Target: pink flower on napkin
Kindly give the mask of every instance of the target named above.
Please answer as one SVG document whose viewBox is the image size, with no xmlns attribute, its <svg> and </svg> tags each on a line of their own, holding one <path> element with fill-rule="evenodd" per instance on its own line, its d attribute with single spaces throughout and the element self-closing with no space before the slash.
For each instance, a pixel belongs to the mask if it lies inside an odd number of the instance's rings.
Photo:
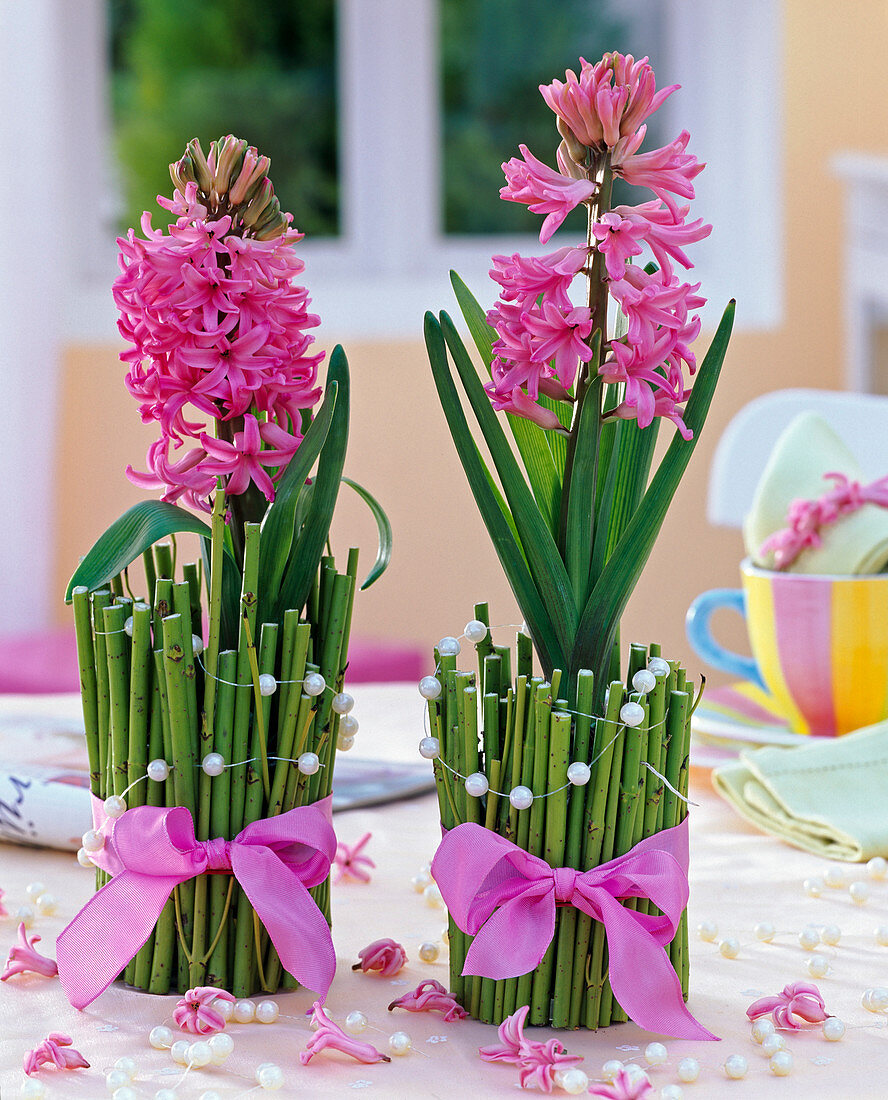
<svg viewBox="0 0 888 1100">
<path fill-rule="evenodd" d="M 582 1061 L 582 1057 L 567 1054 L 560 1042 L 556 1039 L 540 1042 L 527 1039 L 522 1032 L 530 1007 L 525 1005 L 503 1021 L 498 1030 L 500 1043 L 478 1049 L 481 1058 L 486 1061 L 500 1061 L 515 1064 L 519 1067 L 519 1080 L 522 1088 L 537 1088 L 550 1093 L 555 1085 L 555 1072 L 575 1065 Z"/>
<path fill-rule="evenodd" d="M 318 1000 L 312 1006 L 312 1023 L 317 1023 L 317 1029 L 309 1040 L 305 1050 L 300 1053 L 299 1058 L 302 1065 L 307 1065 L 314 1055 L 325 1049 L 337 1050 L 365 1064 L 392 1061 L 389 1057 L 377 1050 L 372 1044 L 358 1041 L 348 1035 L 326 1015 Z"/>
<path fill-rule="evenodd" d="M 402 1008 L 411 1012 L 420 1012 L 439 1011 L 443 1013 L 445 1023 L 467 1017 L 467 1012 L 456 1000 L 453 994 L 448 992 L 441 983 L 433 979 L 429 979 L 420 983 L 416 989 L 390 1003 L 387 1010 Z"/>
<path fill-rule="evenodd" d="M 800 981 L 786 985 L 781 993 L 774 996 L 759 998 L 748 1007 L 747 1016 L 751 1020 L 771 1014 L 777 1027 L 794 1030 L 802 1029 L 809 1025 L 821 1023 L 828 1018 L 821 993 L 816 985 Z"/>
<path fill-rule="evenodd" d="M 623 1067 L 611 1082 L 605 1083 L 593 1082 L 589 1090 L 590 1095 L 608 1100 L 654 1100 L 657 1094 L 646 1074 L 642 1072 L 631 1074 Z"/>
<path fill-rule="evenodd" d="M 181 1030 L 200 1035 L 209 1035 L 224 1029 L 226 1020 L 212 1004 L 217 999 L 232 1002 L 236 1000 L 228 991 L 214 987 L 197 987 L 187 991 L 184 997 L 179 1000 L 173 1013 L 175 1023 Z"/>
<path fill-rule="evenodd" d="M 352 880 L 366 882 L 370 881 L 369 869 L 375 868 L 375 862 L 369 857 L 361 853 L 373 835 L 369 832 L 353 845 L 349 845 L 343 842 L 338 843 L 334 862 L 339 870 L 333 882 L 338 883 L 343 880 Z"/>
<path fill-rule="evenodd" d="M 360 962 L 353 965 L 352 970 L 360 970 L 364 972 L 377 971 L 384 977 L 390 977 L 398 973 L 403 967 L 407 961 L 407 955 L 402 945 L 391 939 L 381 939 L 373 942 L 359 951 Z"/>
<path fill-rule="evenodd" d="M 47 977 L 53 977 L 57 975 L 58 971 L 56 962 L 40 954 L 33 945 L 41 941 L 39 934 L 28 938 L 24 923 L 20 923 L 18 930 L 19 942 L 10 949 L 6 962 L 6 966 L 0 977 L 0 981 L 7 981 L 10 977 L 20 974 L 30 972 L 38 973 Z"/>
<path fill-rule="evenodd" d="M 60 1033 L 51 1033 L 45 1040 L 32 1050 L 25 1053 L 23 1060 L 23 1068 L 25 1073 L 30 1076 L 44 1064 L 51 1065 L 63 1070 L 71 1070 L 79 1068 L 89 1068 L 90 1064 L 85 1059 L 72 1045 L 72 1038 Z"/>
</svg>

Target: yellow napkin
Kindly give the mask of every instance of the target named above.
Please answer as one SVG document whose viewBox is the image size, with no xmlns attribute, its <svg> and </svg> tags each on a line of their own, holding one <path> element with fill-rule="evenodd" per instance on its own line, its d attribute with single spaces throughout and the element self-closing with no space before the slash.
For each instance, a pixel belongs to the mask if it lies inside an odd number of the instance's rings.
<svg viewBox="0 0 888 1100">
<path fill-rule="evenodd" d="M 713 771 L 714 788 L 747 819 L 764 831 L 775 834 L 795 846 L 834 860 L 865 861 L 877 855 L 888 855 L 888 816 L 884 812 L 884 799 L 888 784 L 888 720 L 839 738 L 818 738 L 807 744 L 790 748 L 770 747 L 743 752 L 738 761 L 723 765 Z"/>
<path fill-rule="evenodd" d="M 865 484 L 871 477 L 863 473 L 849 450 L 823 418 L 813 413 L 802 413 L 792 421 L 778 439 L 759 483 L 744 525 L 744 537 L 747 553 L 757 565 L 767 568 L 774 566 L 770 556 L 759 558 L 759 548 L 769 536 L 786 526 L 788 506 L 796 499 L 816 499 L 832 488 L 832 482 L 824 481 L 824 473 L 838 472 Z M 858 510 L 821 529 L 822 546 L 806 548 L 788 568 L 788 572 L 840 575 L 880 573 L 888 567 L 888 509 L 867 503 Z M 877 471 L 872 477 L 882 476 L 885 471 Z"/>
</svg>

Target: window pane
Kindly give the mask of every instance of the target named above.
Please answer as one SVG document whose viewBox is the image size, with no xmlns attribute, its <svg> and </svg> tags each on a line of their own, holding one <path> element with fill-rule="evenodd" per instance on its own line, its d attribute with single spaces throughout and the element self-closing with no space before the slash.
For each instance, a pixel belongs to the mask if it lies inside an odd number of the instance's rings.
<svg viewBox="0 0 888 1100">
<path fill-rule="evenodd" d="M 109 0 L 113 107 L 116 145 L 125 209 L 122 219 L 126 225 L 136 225 L 143 209 L 152 209 L 156 226 L 164 222 L 154 200 L 157 193 L 170 194 L 171 186 L 166 166 L 181 155 L 188 140 L 197 136 L 206 152 L 211 140 L 230 132 L 246 140 L 272 159 L 271 177 L 283 209 L 293 213 L 296 228 L 314 236 L 338 233 L 338 201 L 336 127 L 335 0 L 266 0 L 259 6 L 234 0 Z"/>
<path fill-rule="evenodd" d="M 500 164 L 518 154 L 518 143 L 526 144 L 537 157 L 555 168 L 555 151 L 559 143 L 553 115 L 539 93 L 538 85 L 564 78 L 565 68 L 578 69 L 580 54 L 593 64 L 603 53 L 615 50 L 638 57 L 649 55 L 654 66 L 661 36 L 655 0 L 613 3 L 598 0 L 439 0 L 443 114 L 444 232 L 471 234 L 533 232 L 540 220 L 520 205 L 498 199 L 504 180 Z M 649 127 L 646 148 L 656 145 L 656 136 Z"/>
</svg>

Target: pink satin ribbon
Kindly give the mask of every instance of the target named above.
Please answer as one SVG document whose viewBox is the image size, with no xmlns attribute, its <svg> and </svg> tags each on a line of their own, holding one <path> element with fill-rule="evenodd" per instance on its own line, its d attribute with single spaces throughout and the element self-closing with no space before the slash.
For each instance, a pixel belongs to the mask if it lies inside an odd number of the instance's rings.
<svg viewBox="0 0 888 1100">
<path fill-rule="evenodd" d="M 445 835 L 432 863 L 432 875 L 458 928 L 475 937 L 466 956 L 463 974 L 502 979 L 526 974 L 540 963 L 554 936 L 556 907 L 571 905 L 604 924 L 609 954 L 609 977 L 615 998 L 631 1018 L 644 1029 L 684 1039 L 718 1039 L 691 1016 L 683 1001 L 681 985 L 663 946 L 673 940 L 688 899 L 688 821 L 639 842 L 629 853 L 583 873 L 570 868 L 554 868 L 493 832 L 473 823 L 461 824 Z M 620 900 L 634 897 L 649 898 L 663 915 L 649 915 L 626 908 Z"/>
<path fill-rule="evenodd" d="M 327 878 L 337 846 L 331 819 L 330 799 L 247 825 L 233 840 L 196 841 L 191 813 L 186 808 L 135 807 L 116 820 L 107 818 L 100 800 L 93 798 L 94 825 L 107 835 L 103 849 L 92 856 L 95 863 L 115 877 L 93 896 L 58 937 L 56 951 L 60 980 L 72 1006 L 82 1010 L 106 989 L 147 940 L 174 886 L 207 872 L 232 872 L 264 925 L 285 967 L 300 983 L 325 998 L 335 972 L 335 955 L 328 923 L 307 890 Z"/>
</svg>

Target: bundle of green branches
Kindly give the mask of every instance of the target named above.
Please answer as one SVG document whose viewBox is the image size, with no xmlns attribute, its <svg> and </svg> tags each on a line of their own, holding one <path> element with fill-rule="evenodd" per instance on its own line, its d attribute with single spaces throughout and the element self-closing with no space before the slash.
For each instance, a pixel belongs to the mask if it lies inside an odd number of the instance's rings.
<svg viewBox="0 0 888 1100">
<path fill-rule="evenodd" d="M 430 734 L 438 739 L 440 753 L 434 764 L 442 826 L 449 830 L 467 821 L 482 825 L 552 865 L 586 871 L 627 853 L 642 839 L 679 824 L 686 817 L 691 701 L 685 671 L 674 662 L 664 662 L 649 693 L 636 692 L 631 682 L 652 658 L 660 658 L 660 646 L 631 645 L 625 683 L 616 679 L 607 686 L 604 712 L 596 715 L 594 675 L 582 669 L 570 691 L 557 668 L 548 680 L 533 674 L 532 639 L 518 633 L 513 682 L 511 648 L 494 644 L 489 633 L 477 646 L 478 671 L 459 671 L 456 656 L 435 653 L 442 694 L 428 702 Z M 596 1029 L 628 1018 L 614 999 L 608 979 L 608 956 L 604 926 L 571 906 L 557 909 L 554 938 L 538 968 L 520 977 L 500 980 L 461 974 L 472 938 L 449 921 L 451 990 L 471 1014 L 484 1022 L 499 1024 L 519 1007 L 530 1005 L 529 1024 Z M 668 950 L 686 998 L 688 985 L 687 914 Z M 572 760 L 590 764 L 591 776 L 585 785 L 570 784 L 565 776 Z M 482 798 L 467 794 L 464 778 L 479 772 L 486 777 L 490 788 Z M 639 703 L 645 714 L 637 727 L 621 722 L 620 710 L 627 701 Z M 508 794 L 521 785 L 535 795 L 528 808 L 517 809 Z M 487 606 L 478 604 L 475 617 L 487 624 Z M 630 907 L 653 906 L 647 899 L 632 899 Z"/>
</svg>

